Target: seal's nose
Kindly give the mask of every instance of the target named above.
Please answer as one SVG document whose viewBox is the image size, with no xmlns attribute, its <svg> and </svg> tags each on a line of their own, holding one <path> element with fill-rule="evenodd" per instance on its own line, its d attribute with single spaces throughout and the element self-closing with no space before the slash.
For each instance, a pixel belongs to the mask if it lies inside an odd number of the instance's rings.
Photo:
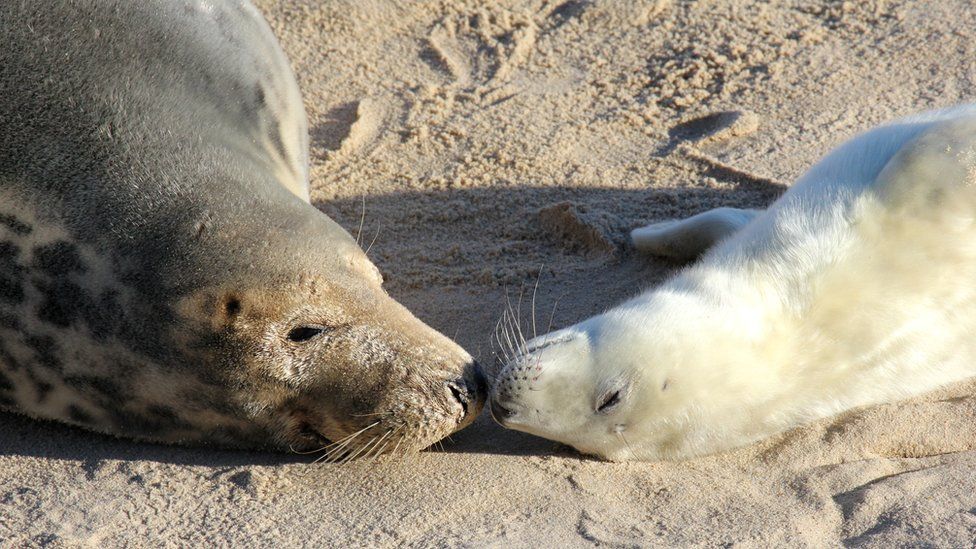
<svg viewBox="0 0 976 549">
<path fill-rule="evenodd" d="M 463 411 L 462 422 L 468 422 L 476 417 L 480 412 L 486 399 L 487 389 L 487 383 L 479 365 L 475 361 L 468 369 L 464 377 L 446 383 L 447 388 L 454 400 L 459 403 Z"/>
</svg>

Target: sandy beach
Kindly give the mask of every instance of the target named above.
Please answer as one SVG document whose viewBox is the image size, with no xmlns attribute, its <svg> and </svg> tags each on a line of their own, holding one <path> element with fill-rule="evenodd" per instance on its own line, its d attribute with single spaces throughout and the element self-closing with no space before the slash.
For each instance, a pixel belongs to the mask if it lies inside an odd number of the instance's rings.
<svg viewBox="0 0 976 549">
<path fill-rule="evenodd" d="M 310 120 L 313 203 L 359 238 L 386 278 L 386 289 L 424 320 L 464 346 L 490 370 L 497 366 L 491 337 L 499 317 L 510 304 L 539 332 L 575 323 L 665 279 L 681 266 L 634 253 L 627 243 L 628 230 L 645 223 L 687 216 L 718 206 L 762 208 L 774 201 L 805 169 L 836 144 L 883 121 L 922 110 L 971 101 L 976 93 L 976 5 L 969 0 L 633 0 L 379 1 L 258 0 L 297 73 Z M 426 452 L 401 458 L 341 465 L 312 463 L 314 456 L 183 448 L 130 442 L 0 413 L 0 544 L 6 547 L 221 546 L 395 546 L 536 547 L 737 546 L 964 547 L 976 540 L 976 381 L 920 398 L 853 411 L 730 453 L 675 463 L 607 463 L 581 456 L 565 446 L 501 428 L 487 417 Z"/>
</svg>

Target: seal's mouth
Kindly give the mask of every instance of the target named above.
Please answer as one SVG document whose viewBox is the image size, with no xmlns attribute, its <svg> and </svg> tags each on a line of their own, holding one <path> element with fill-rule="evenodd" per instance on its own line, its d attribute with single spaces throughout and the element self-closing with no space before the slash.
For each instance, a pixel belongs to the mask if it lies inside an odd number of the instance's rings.
<svg viewBox="0 0 976 549">
<path fill-rule="evenodd" d="M 315 444 L 325 447 L 332 444 L 332 441 L 317 430 L 307 421 L 301 421 L 297 427 L 297 432 L 298 436 L 311 441 Z"/>
<path fill-rule="evenodd" d="M 490 401 L 489 410 L 492 417 L 496 422 L 503 426 L 506 426 L 506 422 L 517 414 L 515 411 L 502 405 L 496 399 L 492 398 Z"/>
</svg>

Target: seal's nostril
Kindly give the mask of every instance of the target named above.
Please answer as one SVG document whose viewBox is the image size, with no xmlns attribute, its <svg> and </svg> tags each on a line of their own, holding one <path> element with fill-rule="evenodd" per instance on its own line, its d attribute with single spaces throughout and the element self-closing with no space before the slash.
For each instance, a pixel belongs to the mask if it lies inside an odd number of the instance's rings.
<svg viewBox="0 0 976 549">
<path fill-rule="evenodd" d="M 448 382 L 447 386 L 454 399 L 461 405 L 463 414 L 465 417 L 468 413 L 468 397 L 467 392 L 464 387 L 463 382 Z"/>
</svg>

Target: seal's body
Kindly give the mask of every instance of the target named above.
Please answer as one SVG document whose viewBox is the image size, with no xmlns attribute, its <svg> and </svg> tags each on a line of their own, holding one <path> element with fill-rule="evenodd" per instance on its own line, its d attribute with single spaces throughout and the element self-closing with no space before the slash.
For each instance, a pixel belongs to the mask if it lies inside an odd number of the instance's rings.
<svg viewBox="0 0 976 549">
<path fill-rule="evenodd" d="M 976 373 L 976 106 L 964 106 L 905 119 L 868 132 L 843 145 L 821 161 L 765 212 L 721 209 L 678 222 L 662 223 L 632 232 L 637 249 L 679 257 L 694 255 L 716 241 L 722 241 L 668 282 L 601 315 L 527 342 L 519 358 L 506 366 L 490 398 L 493 415 L 506 426 L 562 441 L 586 452 L 614 460 L 679 458 L 724 450 L 854 407 L 911 396 Z"/>
<path fill-rule="evenodd" d="M 161 441 L 311 448 L 352 435 L 343 454 L 423 447 L 473 420 L 480 406 L 479 378 L 470 355 L 408 313 L 382 290 L 380 274 L 345 231 L 308 203 L 306 122 L 300 95 L 286 60 L 266 23 L 246 0 L 43 0 L 15 0 L 0 4 L 0 232 L 0 404 L 7 409 L 68 422 L 111 434 Z"/>
</svg>

